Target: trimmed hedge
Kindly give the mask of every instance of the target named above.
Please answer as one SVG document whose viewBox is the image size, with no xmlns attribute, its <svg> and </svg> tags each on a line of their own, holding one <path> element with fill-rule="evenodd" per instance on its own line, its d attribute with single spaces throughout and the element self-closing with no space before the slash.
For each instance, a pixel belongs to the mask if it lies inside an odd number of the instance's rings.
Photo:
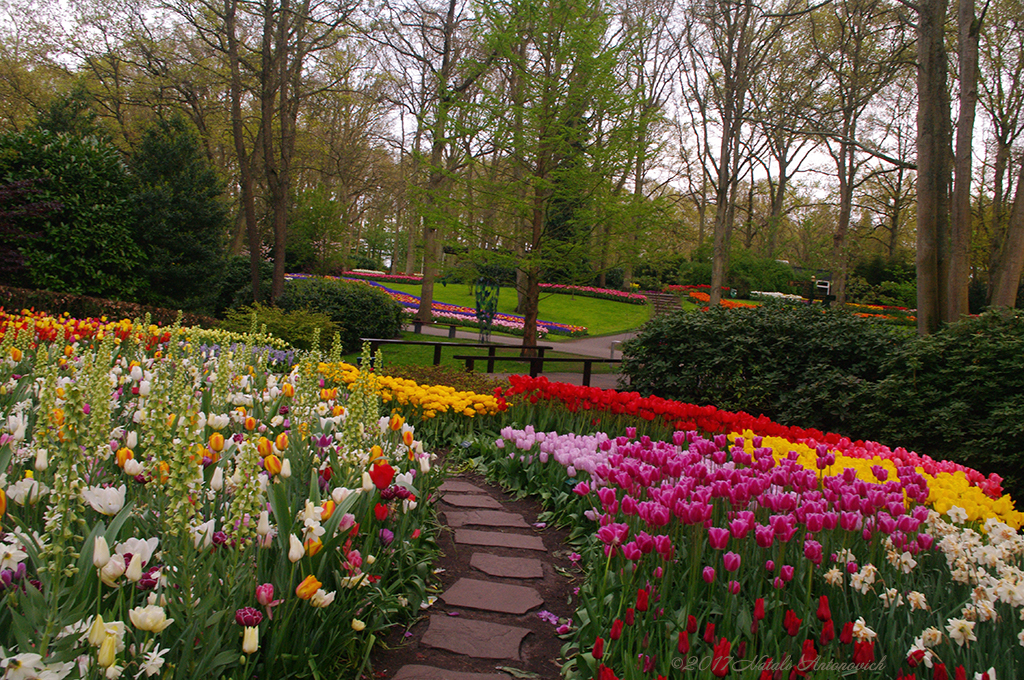
<svg viewBox="0 0 1024 680">
<path fill-rule="evenodd" d="M 29 309 L 47 312 L 54 316 L 66 313 L 71 317 L 80 319 L 106 316 L 111 319 L 140 319 L 149 314 L 152 322 L 161 325 L 172 325 L 176 320 L 180 311 L 129 302 L 58 292 L 20 288 L 0 285 L 0 307 L 11 312 Z M 182 325 L 213 328 L 218 326 L 218 321 L 213 318 L 185 312 L 182 316 Z"/>
<path fill-rule="evenodd" d="M 1024 312 L 1013 310 L 986 314 L 947 326 L 933 335 L 913 339 L 891 355 L 885 369 L 886 377 L 873 385 L 873 400 L 859 409 L 868 436 L 891 445 L 897 445 L 927 453 L 936 458 L 948 458 L 977 469 L 986 474 L 994 472 L 1006 478 L 1004 488 L 1017 496 L 1024 492 L 1024 326 Z"/>
<path fill-rule="evenodd" d="M 355 351 L 360 345 L 360 337 L 392 338 L 400 331 L 402 307 L 379 288 L 361 283 L 314 278 L 286 281 L 283 294 L 276 304 L 285 311 L 307 310 L 323 314 L 340 327 L 341 340 L 346 351 Z"/>
<path fill-rule="evenodd" d="M 312 350 L 312 339 L 317 328 L 320 332 L 320 348 L 329 348 L 335 333 L 340 331 L 339 326 L 324 314 L 305 310 L 287 312 L 275 307 L 255 304 L 251 306 L 230 310 L 221 323 L 222 329 L 243 333 L 249 332 L 253 325 L 253 317 L 255 313 L 257 330 L 265 324 L 268 333 L 283 340 L 293 347 L 304 350 Z"/>
<path fill-rule="evenodd" d="M 622 369 L 636 391 L 698 404 L 765 415 L 782 424 L 820 429 L 914 450 L 941 460 L 946 458 L 1005 478 L 1004 488 L 1016 497 L 1024 493 L 1024 380 L 1024 312 L 990 313 L 947 326 L 937 333 L 920 338 L 901 328 L 864 319 L 843 311 L 769 303 L 757 308 L 725 309 L 718 307 L 699 313 L 679 313 L 651 320 L 636 338 L 624 344 Z"/>
</svg>

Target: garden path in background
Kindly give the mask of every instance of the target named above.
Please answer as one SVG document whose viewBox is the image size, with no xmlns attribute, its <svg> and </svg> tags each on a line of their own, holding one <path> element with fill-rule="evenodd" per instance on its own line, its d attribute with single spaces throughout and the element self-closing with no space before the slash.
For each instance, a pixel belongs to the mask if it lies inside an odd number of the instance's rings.
<svg viewBox="0 0 1024 680">
<path fill-rule="evenodd" d="M 629 331 L 624 333 L 595 337 L 588 336 L 557 341 L 542 340 L 540 344 L 551 344 L 557 351 L 589 357 L 609 359 L 622 359 L 621 353 L 618 349 L 623 341 L 633 338 L 637 331 Z M 619 374 L 609 373 L 594 373 L 591 377 L 591 386 L 606 389 L 615 389 L 618 384 Z M 550 372 L 546 371 L 542 374 L 553 382 L 561 382 L 582 385 L 582 373 Z M 421 331 L 422 335 L 436 336 L 442 338 L 449 338 L 449 326 L 441 324 L 431 326 L 424 326 Z M 494 334 L 490 337 L 493 343 L 506 345 L 522 345 L 522 338 Z M 479 331 L 456 329 L 456 339 L 479 340 Z M 495 373 L 495 377 L 507 377 L 508 373 Z M 408 324 L 403 330 L 413 331 L 412 324 Z"/>
<path fill-rule="evenodd" d="M 555 618 L 566 624 L 573 611 L 568 599 L 581 573 L 573 567 L 566 542 L 568 532 L 537 522 L 541 507 L 534 500 L 517 500 L 477 475 L 469 473 L 451 477 L 441 487 L 437 508 L 442 527 L 437 541 L 442 554 L 435 565 L 440 588 L 434 603 L 422 611 L 423 617 L 407 630 L 393 631 L 373 660 L 374 678 L 397 680 L 509 680 L 513 678 L 556 680 L 560 677 L 560 651 L 563 641 L 557 636 Z"/>
</svg>

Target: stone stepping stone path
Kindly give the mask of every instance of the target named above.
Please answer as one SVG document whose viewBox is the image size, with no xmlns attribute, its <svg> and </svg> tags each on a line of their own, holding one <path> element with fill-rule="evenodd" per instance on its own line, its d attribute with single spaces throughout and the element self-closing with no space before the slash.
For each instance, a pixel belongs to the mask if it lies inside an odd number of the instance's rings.
<svg viewBox="0 0 1024 680">
<path fill-rule="evenodd" d="M 463 479 L 450 479 L 441 486 L 438 508 L 452 533 L 448 536 L 457 555 L 446 554 L 446 564 L 458 563 L 460 573 L 440 574 L 447 585 L 428 612 L 426 628 L 420 623 L 405 635 L 411 652 L 403 655 L 430 663 L 403 663 L 392 676 L 386 671 L 376 675 L 397 680 L 512 680 L 513 676 L 555 680 L 560 677 L 556 658 L 559 641 L 552 625 L 536 616 L 545 606 L 566 608 L 568 582 L 553 569 L 558 559 L 549 553 L 542 535 L 537 534 L 545 525 L 532 523 L 523 513 L 508 511 L 503 503 L 521 507 L 529 502 L 513 502 L 498 489 L 485 484 L 475 484 Z M 542 588 L 554 602 L 545 602 Z M 552 547 L 560 546 L 560 539 L 553 540 Z M 536 518 L 536 508 L 526 512 Z M 550 597 L 554 589 L 559 597 Z"/>
</svg>

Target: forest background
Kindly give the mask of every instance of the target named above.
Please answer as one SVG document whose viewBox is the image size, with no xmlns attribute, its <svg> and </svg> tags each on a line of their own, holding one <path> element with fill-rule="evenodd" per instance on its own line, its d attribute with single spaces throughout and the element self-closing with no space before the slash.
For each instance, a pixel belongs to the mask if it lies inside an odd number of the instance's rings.
<svg viewBox="0 0 1024 680">
<path fill-rule="evenodd" d="M 473 281 L 481 276 L 517 286 L 529 342 L 541 281 L 652 289 L 675 283 L 710 283 L 713 303 L 725 286 L 745 288 L 765 282 L 830 276 L 836 298 L 916 307 L 921 333 L 987 306 L 1015 306 L 1024 255 L 1024 173 L 1020 141 L 1024 123 L 1024 7 L 1019 0 L 890 2 L 885 0 L 700 0 L 387 0 L 142 0 L 4 2 L 0 28 L 1 228 L 5 232 L 4 281 L 215 311 L 224 283 L 244 267 L 253 297 L 279 297 L 286 270 L 336 274 L 357 267 L 423 274 L 423 315 L 428 311 L 435 281 Z"/>
</svg>

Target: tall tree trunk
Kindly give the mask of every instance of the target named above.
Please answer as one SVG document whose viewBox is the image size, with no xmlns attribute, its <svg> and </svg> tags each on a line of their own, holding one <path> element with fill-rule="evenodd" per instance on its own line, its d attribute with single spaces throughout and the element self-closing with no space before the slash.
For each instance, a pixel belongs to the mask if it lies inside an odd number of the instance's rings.
<svg viewBox="0 0 1024 680">
<path fill-rule="evenodd" d="M 1024 265 L 1024 161 L 1020 167 L 1013 205 L 999 255 L 991 276 L 992 294 L 990 304 L 994 307 L 1015 307 L 1022 269 Z"/>
<path fill-rule="evenodd" d="M 228 52 L 230 75 L 230 90 L 232 135 L 239 167 L 242 202 L 250 260 L 250 276 L 254 303 L 260 301 L 260 266 L 262 258 L 260 241 L 256 218 L 253 177 L 249 154 L 246 148 L 241 105 L 242 92 L 239 47 L 236 25 L 237 0 L 225 0 L 225 21 L 228 44 Z"/>
<path fill-rule="evenodd" d="M 948 264 L 948 246 L 943 243 L 949 238 L 949 189 L 951 164 L 950 153 L 951 132 L 949 99 L 947 89 L 947 56 L 944 40 L 944 30 L 948 0 L 922 0 L 918 3 L 917 42 L 918 66 L 917 78 L 918 92 L 917 131 L 917 302 L 918 332 L 924 336 L 938 329 L 945 302 L 945 283 Z"/>
<path fill-rule="evenodd" d="M 977 89 L 979 41 L 981 20 L 976 18 L 974 0 L 959 0 L 958 17 L 959 87 L 959 109 L 956 138 L 955 169 L 950 230 L 950 258 L 946 288 L 946 303 L 943 313 L 943 321 L 954 322 L 969 313 L 968 298 L 971 235 L 972 231 L 971 206 L 971 183 L 973 131 L 978 93 Z"/>
</svg>

